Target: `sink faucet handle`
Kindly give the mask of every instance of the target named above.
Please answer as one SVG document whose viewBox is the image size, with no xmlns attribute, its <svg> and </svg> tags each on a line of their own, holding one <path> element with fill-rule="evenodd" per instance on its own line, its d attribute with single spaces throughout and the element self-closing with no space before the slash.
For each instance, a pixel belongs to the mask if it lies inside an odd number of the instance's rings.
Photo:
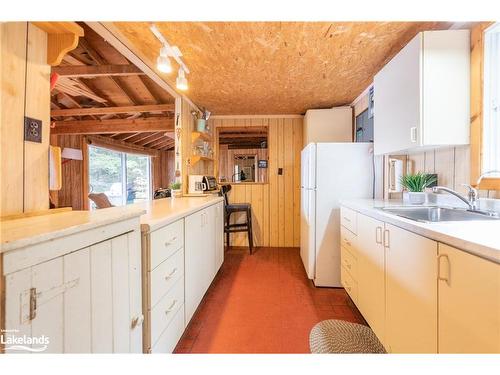
<svg viewBox="0 0 500 375">
<path fill-rule="evenodd" d="M 475 209 L 477 205 L 478 194 L 478 190 L 469 184 L 460 184 L 463 186 L 467 188 L 468 190 L 468 197 L 469 201 L 471 204 L 473 209 Z"/>
</svg>

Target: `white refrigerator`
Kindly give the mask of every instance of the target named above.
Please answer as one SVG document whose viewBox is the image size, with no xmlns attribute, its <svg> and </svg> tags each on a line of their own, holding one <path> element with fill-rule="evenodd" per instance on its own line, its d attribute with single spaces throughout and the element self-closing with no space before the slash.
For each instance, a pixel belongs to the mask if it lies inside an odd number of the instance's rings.
<svg viewBox="0 0 500 375">
<path fill-rule="evenodd" d="M 341 287 L 340 278 L 341 263 L 340 258 L 340 200 L 352 198 L 373 198 L 373 143 L 310 143 L 302 150 L 301 157 L 301 240 L 300 253 L 308 276 L 316 286 L 335 287 Z"/>
</svg>

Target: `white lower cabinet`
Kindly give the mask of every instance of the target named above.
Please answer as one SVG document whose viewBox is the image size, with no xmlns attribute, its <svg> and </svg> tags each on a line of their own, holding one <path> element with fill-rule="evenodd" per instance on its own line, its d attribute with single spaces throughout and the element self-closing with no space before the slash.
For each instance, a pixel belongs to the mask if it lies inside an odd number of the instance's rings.
<svg viewBox="0 0 500 375">
<path fill-rule="evenodd" d="M 358 268 L 357 272 L 358 290 L 358 305 L 359 309 L 382 343 L 385 341 L 385 251 L 382 240 L 382 234 L 385 223 L 363 215 L 358 215 L 357 222 L 357 229 L 358 233 L 357 238 Z"/>
<path fill-rule="evenodd" d="M 455 248 L 439 243 L 439 276 L 438 289 L 439 297 L 438 310 L 439 322 L 438 349 L 440 353 L 500 353 L 500 265 L 467 253 Z"/>
<path fill-rule="evenodd" d="M 385 222 L 384 238 L 386 261 L 386 301 L 386 325 L 385 346 L 388 352 L 399 353 L 437 353 L 437 345 L 437 243 L 434 241 L 386 223 Z"/>
<path fill-rule="evenodd" d="M 393 353 L 500 353 L 500 264 L 495 263 L 359 213 L 354 218 L 351 212 L 348 222 L 342 223 L 341 232 L 342 259 L 341 264 L 342 283 L 347 292 L 388 352 Z M 352 222 L 356 223 L 356 235 L 347 229 Z"/>
<path fill-rule="evenodd" d="M 137 230 L 124 234 L 37 264 L 36 255 L 32 258 L 35 264 L 31 266 L 5 275 L 5 328 L 8 332 L 4 337 L 47 337 L 47 349 L 41 350 L 44 345 L 26 345 L 35 352 L 39 350 L 45 353 L 116 353 L 142 352 L 142 329 L 140 250 L 139 224 L 137 220 Z M 59 248 L 57 242 L 47 245 L 46 251 Z M 18 352 L 10 345 L 6 345 L 6 352 Z M 10 263 L 7 258 L 11 255 L 6 253 L 4 261 Z M 71 241 L 70 237 L 60 241 Z"/>
<path fill-rule="evenodd" d="M 215 207 L 209 207 L 186 217 L 185 221 L 186 229 L 186 236 L 185 240 L 186 246 L 185 260 L 186 274 L 185 278 L 186 296 L 186 324 L 190 321 L 215 275 L 215 269 L 216 249 L 215 242 L 216 238 L 215 227 L 216 212 Z"/>
<path fill-rule="evenodd" d="M 220 267 L 223 261 L 223 202 L 218 202 L 191 214 L 175 222 L 150 232 L 143 232 L 143 256 L 144 278 L 143 282 L 144 294 L 143 308 L 146 318 L 144 326 L 144 353 L 171 353 L 174 349 Z"/>
</svg>

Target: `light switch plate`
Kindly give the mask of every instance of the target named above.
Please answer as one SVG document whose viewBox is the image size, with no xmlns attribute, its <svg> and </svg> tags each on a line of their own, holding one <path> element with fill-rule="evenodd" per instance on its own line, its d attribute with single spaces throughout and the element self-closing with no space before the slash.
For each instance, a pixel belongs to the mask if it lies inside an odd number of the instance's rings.
<svg viewBox="0 0 500 375">
<path fill-rule="evenodd" d="M 27 141 L 39 143 L 42 143 L 42 121 L 28 117 L 24 117 L 24 140 Z"/>
</svg>

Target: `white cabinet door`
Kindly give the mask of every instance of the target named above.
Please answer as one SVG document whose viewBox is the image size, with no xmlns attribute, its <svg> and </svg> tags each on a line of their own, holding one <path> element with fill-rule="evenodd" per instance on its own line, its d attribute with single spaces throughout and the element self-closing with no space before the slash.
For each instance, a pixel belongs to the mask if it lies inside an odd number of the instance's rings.
<svg viewBox="0 0 500 375">
<path fill-rule="evenodd" d="M 215 206 L 215 212 L 216 216 L 215 221 L 215 272 L 217 273 L 223 263 L 224 259 L 224 207 L 222 202 Z"/>
<path fill-rule="evenodd" d="M 357 260 L 358 290 L 358 307 L 374 332 L 382 343 L 384 342 L 385 320 L 385 250 L 382 241 L 382 234 L 385 223 L 361 214 L 357 214 L 357 228 L 356 247 L 358 256 Z"/>
<path fill-rule="evenodd" d="M 205 271 L 206 267 L 205 262 L 206 239 L 204 237 L 204 220 L 205 212 L 202 210 L 186 217 L 185 220 L 185 304 L 186 324 L 190 321 L 195 311 L 203 296 L 203 285 L 205 281 Z"/>
<path fill-rule="evenodd" d="M 443 244 L 439 244 L 440 279 L 438 283 L 439 301 L 439 353 L 500 353 L 500 265 L 483 259 Z"/>
<path fill-rule="evenodd" d="M 422 38 L 422 34 L 418 34 L 385 66 L 374 76 L 374 100 L 375 104 L 374 111 L 374 152 L 378 155 L 417 147 L 420 134 L 420 110 L 421 106 L 420 99 L 420 83 L 421 73 L 420 58 Z"/>
<path fill-rule="evenodd" d="M 212 205 L 206 209 L 204 223 L 204 231 L 206 234 L 206 247 L 207 265 L 206 263 L 207 271 L 206 275 L 207 277 L 206 281 L 207 289 L 216 274 L 217 273 L 215 260 L 216 256 L 216 227 L 217 209 L 216 205 Z"/>
<path fill-rule="evenodd" d="M 141 285 L 140 240 L 138 230 L 129 233 L 39 264 L 11 274 L 6 275 L 6 329 L 19 330 L 16 334 L 37 337 L 44 335 L 49 339 L 48 347 L 44 352 L 65 353 L 114 352 L 142 352 L 141 307 Z M 137 316 L 137 324 L 132 324 Z"/>
<path fill-rule="evenodd" d="M 386 327 L 385 346 L 388 351 L 394 353 L 437 353 L 437 243 L 431 240 L 386 223 L 384 242 L 386 246 Z"/>
</svg>

